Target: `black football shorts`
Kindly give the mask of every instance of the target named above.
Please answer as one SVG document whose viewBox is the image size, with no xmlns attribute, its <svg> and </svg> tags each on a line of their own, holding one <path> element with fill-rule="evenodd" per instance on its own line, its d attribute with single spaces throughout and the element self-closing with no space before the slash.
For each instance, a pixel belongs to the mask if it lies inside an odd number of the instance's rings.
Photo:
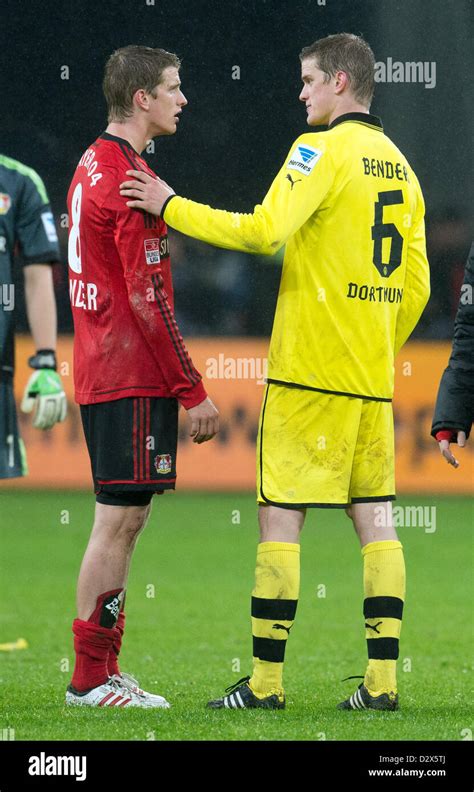
<svg viewBox="0 0 474 792">
<path fill-rule="evenodd" d="M 154 493 L 161 493 L 167 489 L 174 489 L 176 480 L 176 461 L 178 426 L 178 402 L 175 398 L 135 397 L 106 402 L 80 406 L 82 422 L 91 462 L 92 474 L 97 502 L 118 505 L 144 505 L 150 501 Z"/>
</svg>

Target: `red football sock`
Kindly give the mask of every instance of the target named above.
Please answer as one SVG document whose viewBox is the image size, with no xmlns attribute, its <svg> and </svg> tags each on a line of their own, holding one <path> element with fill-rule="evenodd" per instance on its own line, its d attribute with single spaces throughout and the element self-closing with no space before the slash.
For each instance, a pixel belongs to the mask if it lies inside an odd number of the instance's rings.
<svg viewBox="0 0 474 792">
<path fill-rule="evenodd" d="M 123 589 L 116 589 L 105 592 L 98 596 L 95 608 L 87 621 L 75 619 L 73 623 L 74 645 L 76 656 L 74 672 L 71 683 L 74 688 L 81 692 L 94 688 L 106 682 L 109 677 L 108 664 L 108 659 L 115 637 L 115 627 L 123 601 L 124 594 Z"/>
<path fill-rule="evenodd" d="M 74 671 L 71 683 L 75 689 L 82 692 L 98 686 L 106 682 L 109 676 L 107 664 L 109 652 L 114 640 L 114 629 L 103 627 L 93 623 L 75 619 L 73 623 L 74 647 L 76 655 Z"/>
<path fill-rule="evenodd" d="M 114 631 L 114 639 L 113 644 L 109 652 L 108 663 L 108 671 L 110 676 L 116 675 L 120 675 L 120 671 L 118 663 L 118 658 L 121 648 L 125 624 L 125 614 L 123 610 L 119 614 L 117 622 Z"/>
</svg>

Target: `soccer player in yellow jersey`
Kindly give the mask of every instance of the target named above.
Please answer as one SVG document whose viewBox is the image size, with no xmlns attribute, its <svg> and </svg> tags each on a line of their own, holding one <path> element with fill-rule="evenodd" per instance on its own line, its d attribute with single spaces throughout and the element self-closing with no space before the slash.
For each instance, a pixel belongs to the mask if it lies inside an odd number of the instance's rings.
<svg viewBox="0 0 474 792">
<path fill-rule="evenodd" d="M 295 141 L 261 205 L 248 215 L 221 211 L 178 196 L 162 181 L 136 171 L 127 171 L 134 179 L 120 185 L 131 206 L 162 215 L 170 227 L 220 247 L 271 255 L 286 244 L 282 277 L 269 353 L 268 378 L 260 419 L 257 453 L 257 476 L 260 534 L 252 602 L 253 674 L 229 688 L 226 695 L 210 703 L 210 707 L 283 709 L 285 702 L 282 680 L 285 646 L 294 620 L 299 593 L 299 539 L 307 507 L 344 508 L 353 521 L 362 548 L 364 591 L 363 611 L 369 659 L 362 685 L 338 707 L 342 709 L 398 709 L 396 667 L 405 591 L 405 570 L 402 546 L 393 527 L 391 501 L 395 499 L 393 414 L 394 358 L 415 327 L 429 296 L 429 269 L 426 255 L 423 199 L 418 180 L 404 156 L 384 133 L 380 119 L 368 113 L 374 90 L 374 55 L 368 44 L 356 35 L 341 33 L 317 41 L 300 53 L 303 88 L 299 97 L 306 105 L 308 126 L 327 125 L 327 131 L 303 134 Z"/>
</svg>

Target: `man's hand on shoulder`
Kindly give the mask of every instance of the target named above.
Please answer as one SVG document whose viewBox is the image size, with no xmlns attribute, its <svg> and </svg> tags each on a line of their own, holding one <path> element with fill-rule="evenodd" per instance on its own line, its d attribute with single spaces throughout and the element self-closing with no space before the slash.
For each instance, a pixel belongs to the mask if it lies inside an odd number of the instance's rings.
<svg viewBox="0 0 474 792">
<path fill-rule="evenodd" d="M 219 412 L 208 396 L 206 399 L 199 404 L 187 410 L 188 414 L 191 419 L 191 426 L 190 435 L 195 443 L 201 443 L 210 440 L 216 435 L 219 430 Z"/>
<path fill-rule="evenodd" d="M 126 181 L 120 184 L 120 194 L 130 199 L 127 202 L 127 207 L 141 209 L 154 215 L 160 216 L 164 205 L 167 199 L 175 194 L 174 190 L 165 182 L 158 177 L 153 177 L 142 171 L 130 170 L 125 173 L 133 179 Z"/>
</svg>

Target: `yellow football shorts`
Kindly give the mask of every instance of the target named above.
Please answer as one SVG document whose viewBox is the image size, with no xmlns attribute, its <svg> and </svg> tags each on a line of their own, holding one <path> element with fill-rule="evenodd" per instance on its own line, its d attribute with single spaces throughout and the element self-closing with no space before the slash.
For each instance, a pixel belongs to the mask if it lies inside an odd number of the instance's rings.
<svg viewBox="0 0 474 792">
<path fill-rule="evenodd" d="M 266 387 L 260 417 L 257 445 L 257 501 L 289 508 L 322 507 L 343 507 L 359 502 L 395 500 L 393 411 L 391 403 L 325 393 L 270 383 Z"/>
</svg>

